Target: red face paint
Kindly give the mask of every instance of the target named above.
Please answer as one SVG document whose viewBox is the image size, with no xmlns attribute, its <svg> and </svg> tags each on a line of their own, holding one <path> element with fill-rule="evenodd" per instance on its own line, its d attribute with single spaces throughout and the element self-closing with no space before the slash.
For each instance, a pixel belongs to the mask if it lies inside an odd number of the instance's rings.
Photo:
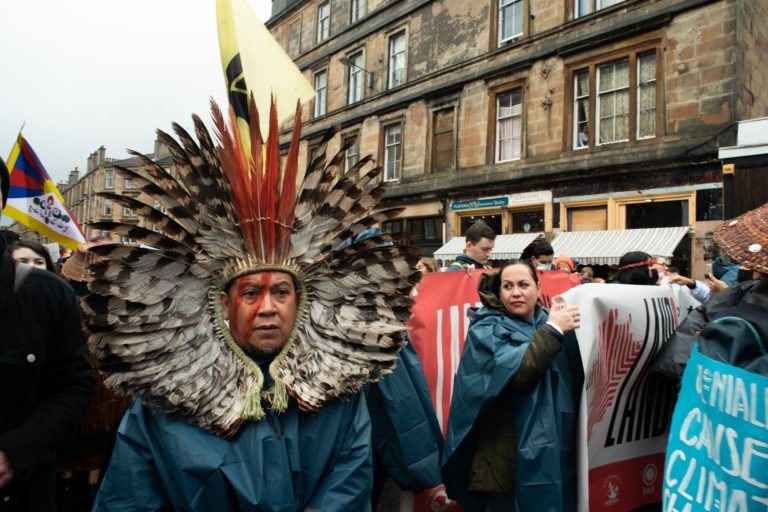
<svg viewBox="0 0 768 512">
<path fill-rule="evenodd" d="M 229 303 L 227 310 L 232 336 L 237 344 L 251 353 L 273 354 L 284 346 L 288 341 L 296 319 L 299 300 L 299 294 L 289 274 L 282 272 L 263 272 L 243 276 L 233 283 L 228 295 Z"/>
<path fill-rule="evenodd" d="M 265 272 L 247 275 L 238 278 L 236 285 L 236 291 L 234 299 L 234 315 L 231 315 L 234 319 L 232 330 L 238 333 L 243 340 L 247 340 L 252 332 L 254 327 L 254 323 L 263 302 L 269 292 L 269 287 L 272 278 L 271 273 Z M 251 283 L 258 283 L 260 287 L 258 295 L 252 303 L 246 302 L 244 292 L 245 288 Z M 245 313 L 245 318 L 241 318 L 241 313 Z"/>
</svg>

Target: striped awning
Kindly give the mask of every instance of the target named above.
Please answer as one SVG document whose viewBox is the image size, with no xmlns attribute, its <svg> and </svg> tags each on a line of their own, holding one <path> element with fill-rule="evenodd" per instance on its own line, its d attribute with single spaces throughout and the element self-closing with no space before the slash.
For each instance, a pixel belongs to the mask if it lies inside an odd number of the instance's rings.
<svg viewBox="0 0 768 512">
<path fill-rule="evenodd" d="M 552 242 L 555 255 L 566 255 L 576 260 L 581 264 L 617 264 L 624 254 L 634 251 L 642 251 L 654 256 L 663 256 L 667 258 L 671 258 L 675 249 L 683 238 L 689 232 L 690 227 L 678 227 L 575 232 L 560 233 Z"/>
<path fill-rule="evenodd" d="M 540 232 L 528 233 L 497 235 L 491 257 L 491 259 L 498 260 L 506 260 L 519 258 L 523 250 L 532 242 L 537 239 L 544 237 L 544 233 Z M 447 261 L 455 259 L 459 254 L 463 253 L 466 244 L 465 237 L 454 237 L 448 242 L 434 253 L 434 259 Z"/>
</svg>

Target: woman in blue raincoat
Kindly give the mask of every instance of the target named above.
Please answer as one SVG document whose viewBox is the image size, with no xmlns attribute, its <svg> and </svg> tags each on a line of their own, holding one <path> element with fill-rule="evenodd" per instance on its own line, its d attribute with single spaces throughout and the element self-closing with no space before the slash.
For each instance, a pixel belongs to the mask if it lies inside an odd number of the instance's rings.
<svg viewBox="0 0 768 512">
<path fill-rule="evenodd" d="M 442 472 L 448 495 L 459 502 L 467 511 L 571 511 L 576 509 L 576 441 L 578 406 L 584 377 L 577 342 L 571 331 L 579 326 L 579 311 L 571 306 L 550 313 L 538 305 L 540 291 L 536 273 L 528 261 L 514 260 L 498 271 L 482 275 L 478 287 L 483 307 L 475 315 L 468 332 L 461 361 L 455 381 L 443 458 Z"/>
</svg>

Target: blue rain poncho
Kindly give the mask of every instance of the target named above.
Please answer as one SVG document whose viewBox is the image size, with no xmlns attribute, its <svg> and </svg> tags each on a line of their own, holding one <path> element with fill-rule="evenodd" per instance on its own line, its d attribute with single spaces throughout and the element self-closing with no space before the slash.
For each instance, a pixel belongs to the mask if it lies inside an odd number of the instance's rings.
<svg viewBox="0 0 768 512">
<path fill-rule="evenodd" d="M 135 399 L 120 425 L 110 465 L 98 494 L 94 511 L 208 510 L 225 511 L 238 510 L 261 511 L 369 511 L 371 478 L 370 422 L 363 395 L 359 394 L 346 399 L 329 402 L 316 413 L 300 412 L 293 401 L 281 416 L 268 411 L 266 419 L 245 424 L 236 435 L 228 439 L 209 434 L 179 417 L 159 413 Z"/>
<path fill-rule="evenodd" d="M 400 488 L 417 493 L 441 485 L 440 464 L 440 455 L 443 442 L 442 433 L 435 414 L 423 368 L 410 339 L 408 343 L 398 354 L 398 363 L 394 371 L 378 382 L 366 386 L 366 397 L 371 417 L 373 444 L 375 451 L 387 473 L 395 480 Z"/>
<path fill-rule="evenodd" d="M 536 330 L 545 324 L 548 316 L 545 310 L 539 309 L 530 323 L 496 309 L 485 307 L 478 311 L 469 329 L 454 386 L 443 458 L 443 479 L 450 497 L 458 501 L 466 511 L 544 511 L 568 512 L 576 509 L 576 438 L 579 401 L 583 380 L 583 371 L 575 335 L 568 332 L 562 342 L 562 347 L 531 388 L 522 389 L 511 384 L 521 368 L 524 355 Z M 489 428 L 501 436 L 499 450 L 486 453 L 495 468 L 503 468 L 507 474 L 486 470 L 483 483 L 491 487 L 508 486 L 506 492 L 474 492 L 470 490 L 475 453 L 481 441 L 477 441 Z"/>
</svg>

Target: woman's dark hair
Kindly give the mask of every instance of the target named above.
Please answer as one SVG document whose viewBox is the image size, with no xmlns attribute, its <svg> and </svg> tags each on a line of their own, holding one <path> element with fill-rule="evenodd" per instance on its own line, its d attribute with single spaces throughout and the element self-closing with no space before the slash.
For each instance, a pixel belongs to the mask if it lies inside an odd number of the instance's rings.
<svg viewBox="0 0 768 512">
<path fill-rule="evenodd" d="M 26 248 L 34 252 L 45 260 L 46 268 L 49 271 L 58 274 L 59 272 L 58 266 L 54 263 L 48 250 L 40 243 L 29 240 L 19 239 L 10 245 L 7 252 L 12 255 L 15 250 L 21 248 Z"/>
<path fill-rule="evenodd" d="M 538 285 L 539 282 L 537 272 L 531 260 L 518 259 L 514 259 L 505 261 L 503 265 L 498 269 L 499 276 L 497 293 L 500 297 L 501 277 L 502 273 L 507 267 L 515 265 L 523 265 L 529 269 L 533 280 Z"/>
<path fill-rule="evenodd" d="M 650 285 L 656 285 L 658 282 L 658 271 L 652 268 L 653 260 L 649 254 L 641 251 L 633 251 L 622 256 L 619 262 L 619 268 L 615 275 L 614 281 L 623 284 Z"/>
</svg>

